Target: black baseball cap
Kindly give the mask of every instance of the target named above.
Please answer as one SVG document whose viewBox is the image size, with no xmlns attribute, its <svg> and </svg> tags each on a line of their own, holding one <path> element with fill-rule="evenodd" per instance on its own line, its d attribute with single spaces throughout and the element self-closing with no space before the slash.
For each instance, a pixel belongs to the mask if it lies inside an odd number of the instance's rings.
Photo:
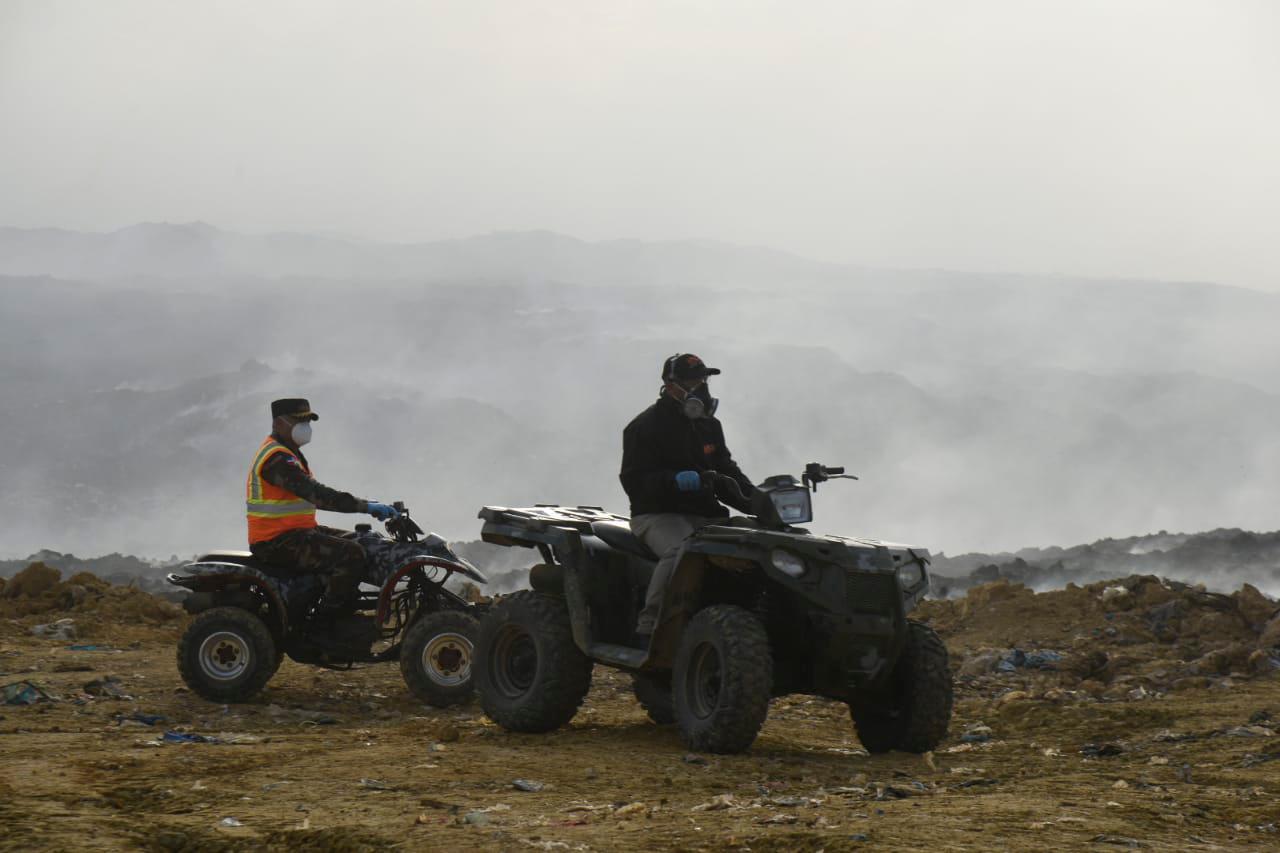
<svg viewBox="0 0 1280 853">
<path fill-rule="evenodd" d="M 719 369 L 706 366 L 699 356 L 689 353 L 681 353 L 670 357 L 663 363 L 662 376 L 663 381 L 698 379 L 704 379 L 709 376 L 721 374 Z"/>
<path fill-rule="evenodd" d="M 313 421 L 318 420 L 318 415 L 311 411 L 309 401 L 304 398 L 286 398 L 273 401 L 271 405 L 272 417 L 286 416 L 301 419 L 307 419 Z"/>
</svg>

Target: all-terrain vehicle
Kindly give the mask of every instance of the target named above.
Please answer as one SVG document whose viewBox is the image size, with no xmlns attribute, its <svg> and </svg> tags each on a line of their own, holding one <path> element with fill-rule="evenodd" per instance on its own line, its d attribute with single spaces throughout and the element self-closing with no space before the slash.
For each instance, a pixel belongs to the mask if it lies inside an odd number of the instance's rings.
<svg viewBox="0 0 1280 853">
<path fill-rule="evenodd" d="M 256 694 L 273 676 L 286 654 L 297 662 L 344 669 L 356 663 L 399 661 L 404 679 L 415 696 L 438 708 L 464 702 L 473 692 L 471 673 L 476 620 L 486 605 L 470 603 L 444 585 L 454 574 L 483 585 L 486 577 L 433 533 L 425 535 L 401 503 L 396 504 L 399 515 L 385 522 L 389 538 L 360 523 L 352 535 L 367 553 L 367 583 L 377 587 L 377 592 L 362 590 L 353 610 L 336 618 L 318 616 L 314 610 L 325 582 L 321 575 L 301 574 L 262 561 L 247 551 L 211 551 L 167 576 L 170 583 L 192 590 L 182 606 L 196 617 L 178 643 L 177 662 L 183 681 L 198 695 L 216 702 L 240 702 Z"/>
<path fill-rule="evenodd" d="M 729 477 L 712 477 L 717 496 L 752 513 L 697 530 L 681 547 L 654 632 L 646 643 L 633 631 L 657 557 L 631 533 L 627 518 L 593 507 L 536 506 L 531 508 L 484 507 L 482 539 L 494 544 L 537 548 L 543 561 L 530 570 L 531 589 L 499 599 L 482 621 L 476 645 L 475 678 L 485 713 L 507 730 L 544 733 L 564 725 L 575 715 L 590 686 L 593 663 L 632 672 L 636 696 L 655 723 L 678 723 L 685 745 L 694 750 L 728 753 L 748 750 L 763 724 L 771 697 L 795 692 L 846 701 L 862 744 L 871 752 L 931 750 L 947 735 L 953 692 L 946 647 L 929 627 L 906 618 L 929 588 L 929 551 L 862 538 L 812 535 L 797 525 L 812 521 L 811 490 L 845 471 L 811 462 L 800 481 L 787 474 L 768 478 L 748 499 Z"/>
</svg>

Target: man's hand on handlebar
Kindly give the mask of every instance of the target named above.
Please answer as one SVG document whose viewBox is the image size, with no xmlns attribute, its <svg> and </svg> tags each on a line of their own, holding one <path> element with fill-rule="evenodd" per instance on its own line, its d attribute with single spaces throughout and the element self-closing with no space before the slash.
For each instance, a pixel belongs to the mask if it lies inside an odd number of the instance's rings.
<svg viewBox="0 0 1280 853">
<path fill-rule="evenodd" d="M 368 513 L 380 521 L 388 521 L 398 516 L 399 512 L 392 506 L 379 502 L 369 501 L 367 507 Z"/>
<path fill-rule="evenodd" d="M 700 472 L 693 470 L 685 470 L 677 473 L 674 479 L 678 490 L 682 492 L 694 492 L 701 491 L 704 487 L 704 483 L 703 474 L 708 472 Z"/>
</svg>

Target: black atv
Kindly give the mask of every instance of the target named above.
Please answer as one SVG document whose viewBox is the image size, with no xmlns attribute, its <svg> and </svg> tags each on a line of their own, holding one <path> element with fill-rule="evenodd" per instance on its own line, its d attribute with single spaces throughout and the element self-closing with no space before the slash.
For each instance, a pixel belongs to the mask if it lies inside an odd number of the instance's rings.
<svg viewBox="0 0 1280 853">
<path fill-rule="evenodd" d="M 954 694 L 945 645 L 930 628 L 906 617 L 929 588 L 929 551 L 867 539 L 812 535 L 795 525 L 812 521 L 811 490 L 831 478 L 851 476 L 812 462 L 800 481 L 789 475 L 770 477 L 748 500 L 730 477 L 712 478 L 724 502 L 750 509 L 753 515 L 702 528 L 685 541 L 668 587 L 656 627 L 647 645 L 633 632 L 656 558 L 630 531 L 628 519 L 594 507 L 483 508 L 483 540 L 500 545 L 538 548 L 543 562 L 530 570 L 531 589 L 500 598 L 482 621 L 476 645 L 475 678 L 485 713 L 502 727 L 518 732 L 545 732 L 562 726 L 575 715 L 588 690 L 594 662 L 632 672 L 636 696 L 655 723 L 677 723 L 689 749 L 728 753 L 747 751 L 764 723 L 771 697 L 797 692 L 847 702 L 861 742 L 871 752 L 931 750 L 947 735 Z"/>
<path fill-rule="evenodd" d="M 445 541 L 434 534 L 425 535 L 401 503 L 394 504 L 400 515 L 385 522 L 390 539 L 361 523 L 351 535 L 367 552 L 367 582 L 378 591 L 362 591 L 352 611 L 335 618 L 317 615 L 316 606 L 325 583 L 322 575 L 302 575 L 259 560 L 247 551 L 212 551 L 168 575 L 168 582 L 193 591 L 182 604 L 195 618 L 179 642 L 176 661 L 183 680 L 196 694 L 215 702 L 241 702 L 255 695 L 276 672 L 285 654 L 300 663 L 347 669 L 353 664 L 399 661 L 405 682 L 416 697 L 438 708 L 464 702 L 472 694 L 472 662 L 476 620 L 486 605 L 469 603 L 444 585 L 455 574 L 482 584 L 487 581 L 481 572 L 450 549 Z"/>
</svg>

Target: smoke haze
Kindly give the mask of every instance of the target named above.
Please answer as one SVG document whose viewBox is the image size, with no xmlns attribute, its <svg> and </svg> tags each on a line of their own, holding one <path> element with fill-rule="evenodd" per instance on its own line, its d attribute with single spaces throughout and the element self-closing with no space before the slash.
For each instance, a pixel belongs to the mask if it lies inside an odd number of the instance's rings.
<svg viewBox="0 0 1280 853">
<path fill-rule="evenodd" d="M 367 3 L 7 3 L 0 7 L 0 400 L 0 558 L 49 549 L 162 557 L 243 543 L 243 476 L 276 396 L 308 396 L 322 416 L 308 453 L 321 480 L 364 497 L 407 501 L 424 525 L 452 539 L 474 539 L 479 505 L 567 502 L 627 510 L 617 479 L 622 426 L 653 399 L 663 358 L 690 349 L 725 371 L 714 383 L 732 452 L 755 480 L 815 461 L 846 465 L 863 479 L 821 488 L 815 530 L 895 539 L 955 554 L 1224 527 L 1271 531 L 1280 492 L 1280 259 L 1273 234 L 1280 180 L 1276 6 L 1265 2 L 992 3 Z"/>
</svg>

